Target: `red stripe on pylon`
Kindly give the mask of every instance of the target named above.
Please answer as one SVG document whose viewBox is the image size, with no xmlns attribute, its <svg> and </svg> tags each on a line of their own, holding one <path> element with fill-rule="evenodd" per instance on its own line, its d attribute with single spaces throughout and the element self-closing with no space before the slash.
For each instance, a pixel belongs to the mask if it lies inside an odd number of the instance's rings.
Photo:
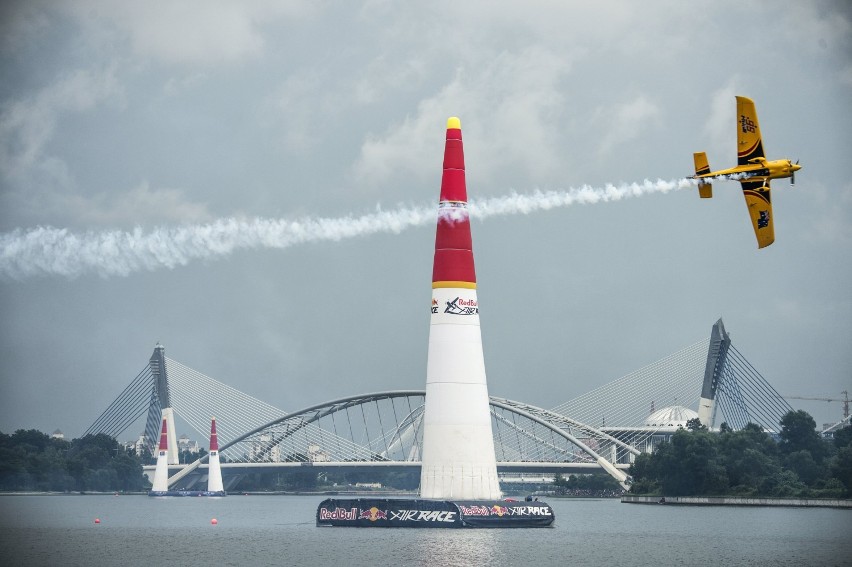
<svg viewBox="0 0 852 567">
<path fill-rule="evenodd" d="M 443 166 L 433 268 L 433 282 L 454 281 L 476 283 L 469 218 L 467 212 L 467 199 L 463 145 L 461 131 L 458 119 L 452 118 L 448 120 Z"/>
<path fill-rule="evenodd" d="M 218 451 L 218 442 L 216 428 L 216 422 L 215 418 L 212 418 L 211 423 L 210 445 L 209 450 L 212 451 Z"/>
<path fill-rule="evenodd" d="M 160 451 L 164 451 L 168 450 L 168 444 L 167 437 L 168 439 L 167 428 L 167 422 L 166 418 L 162 418 L 162 426 L 160 440 L 158 450 Z"/>
</svg>

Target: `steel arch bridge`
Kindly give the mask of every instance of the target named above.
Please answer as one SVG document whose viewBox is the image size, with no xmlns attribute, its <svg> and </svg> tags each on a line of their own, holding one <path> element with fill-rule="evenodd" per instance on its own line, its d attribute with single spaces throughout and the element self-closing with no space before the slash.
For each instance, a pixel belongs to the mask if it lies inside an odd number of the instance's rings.
<svg viewBox="0 0 852 567">
<path fill-rule="evenodd" d="M 543 473 L 604 472 L 625 485 L 625 471 L 640 452 L 648 452 L 672 435 L 684 423 L 674 424 L 656 416 L 671 409 L 683 416 L 709 399 L 713 402 L 712 413 L 700 422 L 710 428 L 716 427 L 717 416 L 735 430 L 753 422 L 770 431 L 777 431 L 781 417 L 792 408 L 733 345 L 720 319 L 712 326 L 711 335 L 668 356 L 551 409 L 496 397 L 489 398 L 498 471 Z M 420 466 L 424 396 L 423 390 L 389 391 L 352 396 L 326 402 L 290 414 L 165 356 L 165 348 L 158 343 L 147 365 L 83 434 L 105 433 L 115 438 L 142 419 L 146 429 L 134 446 L 141 452 L 143 446 L 153 453 L 162 414 L 168 407 L 181 422 L 206 439 L 211 417 L 216 415 L 223 470 L 232 472 L 308 466 L 319 469 L 383 467 L 409 470 Z M 174 454 L 170 486 L 184 487 L 204 473 L 206 466 L 201 460 L 185 468 Z"/>
<path fill-rule="evenodd" d="M 271 421 L 220 446 L 220 455 L 225 461 L 224 468 L 242 472 L 306 466 L 318 469 L 383 467 L 396 468 L 419 467 L 425 394 L 423 389 L 379 392 L 347 397 L 312 406 Z M 606 472 L 626 488 L 628 476 L 624 471 L 639 451 L 632 446 L 602 431 L 554 412 L 524 403 L 491 396 L 490 402 L 495 448 L 500 472 Z M 170 486 L 193 483 L 201 479 L 195 470 L 206 461 L 204 457 L 184 467 L 169 479 Z"/>
</svg>

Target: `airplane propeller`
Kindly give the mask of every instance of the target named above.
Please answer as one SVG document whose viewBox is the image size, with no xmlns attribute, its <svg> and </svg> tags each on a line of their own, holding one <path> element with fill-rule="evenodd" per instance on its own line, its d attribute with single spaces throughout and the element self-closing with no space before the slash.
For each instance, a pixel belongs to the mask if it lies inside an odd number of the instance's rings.
<svg viewBox="0 0 852 567">
<path fill-rule="evenodd" d="M 792 170 L 791 175 L 791 185 L 794 186 L 795 184 L 795 170 Z M 799 165 L 799 161 L 798 158 L 795 165 Z"/>
</svg>

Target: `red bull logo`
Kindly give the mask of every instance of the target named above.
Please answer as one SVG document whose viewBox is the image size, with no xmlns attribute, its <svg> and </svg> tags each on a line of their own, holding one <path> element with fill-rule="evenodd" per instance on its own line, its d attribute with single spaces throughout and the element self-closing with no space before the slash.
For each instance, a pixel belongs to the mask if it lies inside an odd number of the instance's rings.
<svg viewBox="0 0 852 567">
<path fill-rule="evenodd" d="M 358 516 L 356 507 L 349 510 L 342 508 L 336 508 L 333 510 L 329 510 L 325 508 L 321 508 L 319 511 L 319 520 L 356 520 Z"/>
<path fill-rule="evenodd" d="M 460 505 L 459 507 L 465 516 L 489 516 L 491 513 L 489 508 L 485 506 L 477 505 L 470 506 Z"/>
<path fill-rule="evenodd" d="M 509 510 L 508 507 L 501 506 L 497 505 L 493 505 L 491 509 L 491 513 L 493 514 L 501 517 L 509 514 Z"/>
<path fill-rule="evenodd" d="M 381 510 L 375 507 L 371 507 L 370 509 L 366 510 L 360 510 L 359 519 L 367 519 L 372 522 L 382 519 L 383 520 L 387 520 L 387 511 Z"/>
<path fill-rule="evenodd" d="M 444 313 L 455 315 L 474 315 L 479 313 L 478 308 L 477 301 L 473 299 L 466 299 L 459 297 L 457 297 L 450 301 L 446 301 L 446 306 Z"/>
</svg>

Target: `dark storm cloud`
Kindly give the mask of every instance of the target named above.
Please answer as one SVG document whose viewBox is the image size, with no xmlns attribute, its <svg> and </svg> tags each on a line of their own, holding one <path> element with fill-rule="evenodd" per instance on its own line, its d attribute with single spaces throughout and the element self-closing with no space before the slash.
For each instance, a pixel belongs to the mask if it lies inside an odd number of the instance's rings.
<svg viewBox="0 0 852 567">
<path fill-rule="evenodd" d="M 496 216 L 472 225 L 490 392 L 550 407 L 704 338 L 721 315 L 738 348 L 783 394 L 834 395 L 850 387 L 852 323 L 849 258 L 852 244 L 852 184 L 842 169 L 850 144 L 852 71 L 849 12 L 843 3 L 712 4 L 697 17 L 693 5 L 677 2 L 584 4 L 447 2 L 411 7 L 382 1 L 331 7 L 320 2 L 254 2 L 235 5 L 181 4 L 20 3 L 4 8 L 0 92 L 0 233 L 24 235 L 48 226 L 74 234 L 147 234 L 215 223 L 217 219 L 343 219 L 437 201 L 446 117 L 461 116 L 471 200 L 683 177 L 692 173 L 692 151 L 707 151 L 712 166 L 727 167 L 735 163 L 734 94 L 755 99 L 768 155 L 802 160 L 795 191 L 777 181 L 773 193 L 777 242 L 758 252 L 737 183 L 718 183 L 714 200 L 702 201 L 689 189 L 616 202 Z M 77 279 L 42 277 L 0 281 L 0 431 L 28 427 L 79 435 L 146 363 L 154 343 L 162 341 L 170 357 L 289 411 L 327 399 L 382 389 L 423 387 L 433 231 L 426 220 L 407 231 L 279 249 L 247 248 L 218 261 L 176 262 L 176 268 L 105 279 L 79 268 Z M 822 423 L 840 411 L 824 402 L 805 407 Z"/>
</svg>

